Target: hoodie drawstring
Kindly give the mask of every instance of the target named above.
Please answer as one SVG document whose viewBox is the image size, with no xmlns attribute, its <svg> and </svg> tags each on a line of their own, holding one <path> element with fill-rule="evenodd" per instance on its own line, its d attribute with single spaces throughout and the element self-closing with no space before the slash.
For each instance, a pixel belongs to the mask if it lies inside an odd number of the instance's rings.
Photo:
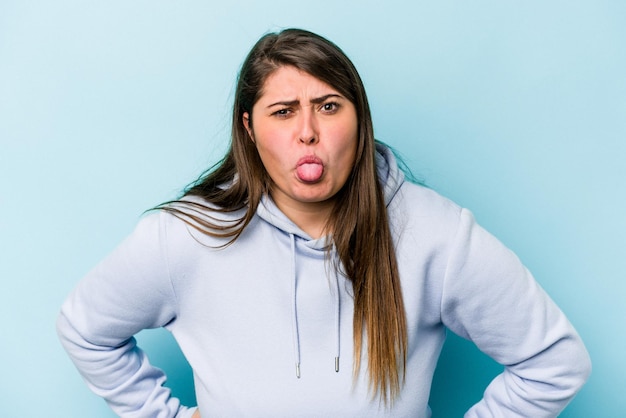
<svg viewBox="0 0 626 418">
<path fill-rule="evenodd" d="M 340 318 L 341 310 L 340 295 L 339 286 L 338 267 L 338 263 L 337 256 L 335 256 L 335 262 L 332 268 L 334 272 L 335 282 L 334 280 L 335 290 L 335 310 L 336 344 L 335 369 L 336 372 L 339 372 L 340 342 Z M 333 243 L 333 253 L 336 254 L 335 247 Z"/>
<path fill-rule="evenodd" d="M 300 379 L 300 366 L 301 358 L 300 349 L 299 326 L 297 312 L 297 289 L 296 250 L 295 235 L 291 232 L 290 238 L 292 257 L 291 269 L 293 279 L 291 288 L 292 304 L 292 326 L 293 346 L 296 370 L 296 377 Z M 341 306 L 339 284 L 339 279 L 336 264 L 333 265 L 334 275 L 334 289 L 335 305 L 335 325 L 336 351 L 334 360 L 335 366 L 335 371 L 339 373 L 340 345 L 340 324 Z"/>
<path fill-rule="evenodd" d="M 294 233 L 290 234 L 292 257 L 292 326 L 292 332 L 293 340 L 296 371 L 296 377 L 300 379 L 300 349 L 299 330 L 297 314 L 297 295 L 296 288 L 297 282 L 296 261 L 295 236 Z"/>
</svg>

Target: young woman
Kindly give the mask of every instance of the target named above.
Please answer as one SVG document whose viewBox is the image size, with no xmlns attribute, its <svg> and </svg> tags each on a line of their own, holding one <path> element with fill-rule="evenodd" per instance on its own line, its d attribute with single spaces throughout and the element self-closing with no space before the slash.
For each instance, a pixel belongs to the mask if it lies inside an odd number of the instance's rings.
<svg viewBox="0 0 626 418">
<path fill-rule="evenodd" d="M 470 417 L 555 417 L 579 390 L 591 370 L 588 355 L 574 328 L 511 251 L 475 223 L 471 213 L 429 189 L 407 182 L 388 148 L 374 140 L 370 111 L 363 85 L 353 65 L 338 47 L 314 33 L 293 29 L 263 36 L 249 53 L 239 75 L 233 112 L 231 146 L 224 159 L 175 201 L 163 204 L 142 219 L 133 234 L 81 281 L 64 304 L 57 323 L 61 341 L 93 391 L 101 395 L 121 417 L 271 417 L 369 416 L 428 417 L 431 381 L 447 328 L 473 342 L 505 368 L 486 389 L 483 398 L 466 413 Z M 172 332 L 193 369 L 198 407 L 185 408 L 162 386 L 166 376 L 151 364 L 132 338 L 139 330 L 163 326 Z"/>
</svg>

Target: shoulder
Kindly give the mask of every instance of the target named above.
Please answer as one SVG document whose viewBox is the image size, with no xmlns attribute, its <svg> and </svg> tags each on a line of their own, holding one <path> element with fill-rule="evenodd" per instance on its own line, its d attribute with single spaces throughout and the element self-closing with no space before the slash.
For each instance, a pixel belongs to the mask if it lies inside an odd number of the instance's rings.
<svg viewBox="0 0 626 418">
<path fill-rule="evenodd" d="M 417 248 L 429 254 L 438 254 L 445 258 L 464 218 L 464 214 L 469 212 L 448 198 L 443 196 L 434 190 L 423 186 L 408 182 L 404 182 L 388 206 L 388 215 L 390 226 L 397 241 L 396 244 L 398 249 L 409 250 L 412 254 Z"/>
<path fill-rule="evenodd" d="M 388 206 L 391 220 L 397 217 L 426 218 L 440 222 L 450 222 L 456 225 L 464 209 L 450 199 L 427 187 L 413 183 L 404 181 L 398 192 Z"/>
<path fill-rule="evenodd" d="M 145 213 L 138 222 L 133 235 L 156 242 L 174 252 L 186 251 L 191 247 L 199 246 L 204 247 L 219 247 L 224 245 L 229 239 L 217 237 L 230 228 L 236 226 L 245 214 L 245 208 L 237 211 L 224 211 L 199 197 L 186 197 L 160 206 Z"/>
<path fill-rule="evenodd" d="M 208 231 L 217 230 L 222 231 L 236 225 L 245 215 L 247 207 L 243 207 L 237 210 L 226 210 L 206 200 L 199 196 L 191 196 L 187 195 L 178 200 L 170 202 L 159 207 L 158 211 L 167 215 L 164 219 L 168 224 L 173 226 L 176 224 Z"/>
</svg>

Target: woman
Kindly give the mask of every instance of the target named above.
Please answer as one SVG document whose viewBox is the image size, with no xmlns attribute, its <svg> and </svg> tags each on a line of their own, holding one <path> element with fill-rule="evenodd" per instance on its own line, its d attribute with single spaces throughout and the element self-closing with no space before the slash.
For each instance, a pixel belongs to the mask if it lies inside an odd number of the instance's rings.
<svg viewBox="0 0 626 418">
<path fill-rule="evenodd" d="M 430 417 L 428 402 L 431 381 L 447 328 L 470 340 L 504 367 L 466 417 L 508 416 L 533 417 L 556 416 L 579 390 L 591 370 L 588 355 L 576 331 L 514 255 L 476 223 L 470 213 L 432 191 L 406 181 L 389 149 L 374 140 L 370 112 L 363 85 L 353 65 L 337 46 L 311 32 L 291 29 L 262 37 L 250 52 L 240 71 L 234 103 L 231 148 L 220 164 L 188 189 L 180 200 L 166 203 L 141 220 L 135 231 L 81 282 L 64 303 L 57 326 L 63 344 L 93 391 L 105 398 L 119 416 L 146 417 L 275 416 L 361 416 Z M 162 385 L 166 377 L 151 365 L 132 337 L 142 329 L 163 326 L 172 332 L 193 369 L 198 408 L 183 407 Z"/>
</svg>

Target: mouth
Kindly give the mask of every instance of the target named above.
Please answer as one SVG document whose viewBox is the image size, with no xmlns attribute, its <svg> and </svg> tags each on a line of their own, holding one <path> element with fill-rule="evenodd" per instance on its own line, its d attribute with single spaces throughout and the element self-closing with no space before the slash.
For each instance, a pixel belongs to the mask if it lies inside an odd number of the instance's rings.
<svg viewBox="0 0 626 418">
<path fill-rule="evenodd" d="M 296 176 L 300 182 L 312 184 L 320 181 L 324 173 L 324 165 L 322 161 L 319 157 L 311 155 L 312 156 L 306 156 L 297 161 L 296 168 Z"/>
</svg>

